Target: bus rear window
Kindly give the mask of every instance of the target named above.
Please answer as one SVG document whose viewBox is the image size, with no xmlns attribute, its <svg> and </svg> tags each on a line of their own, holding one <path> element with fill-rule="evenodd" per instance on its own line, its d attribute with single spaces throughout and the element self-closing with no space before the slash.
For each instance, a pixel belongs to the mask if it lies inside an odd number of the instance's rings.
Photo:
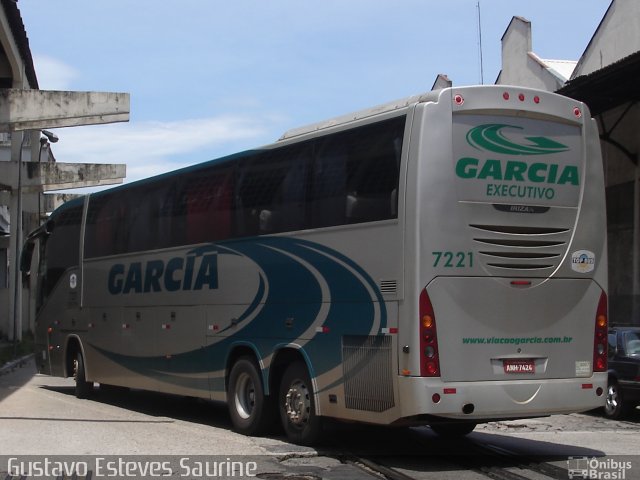
<svg viewBox="0 0 640 480">
<path fill-rule="evenodd" d="M 454 114 L 453 129 L 453 158 L 458 198 L 462 201 L 509 204 L 574 207 L 578 205 L 584 164 L 580 127 L 553 121 L 511 116 Z"/>
</svg>

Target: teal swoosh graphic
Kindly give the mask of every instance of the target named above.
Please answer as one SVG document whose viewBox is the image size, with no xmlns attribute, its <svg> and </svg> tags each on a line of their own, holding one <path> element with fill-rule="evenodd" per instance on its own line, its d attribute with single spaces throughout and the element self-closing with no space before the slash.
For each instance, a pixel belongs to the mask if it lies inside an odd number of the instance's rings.
<svg viewBox="0 0 640 480">
<path fill-rule="evenodd" d="M 188 252 L 196 255 L 215 250 L 221 255 L 233 255 L 248 258 L 260 268 L 258 290 L 239 318 L 237 326 L 229 336 L 224 336 L 216 343 L 190 351 L 172 354 L 169 366 L 165 355 L 141 357 L 113 352 L 94 344 L 94 348 L 106 357 L 137 374 L 154 378 L 160 382 L 191 387 L 201 390 L 209 388 L 223 390 L 224 382 L 207 384 L 206 378 L 190 379 L 184 375 L 216 371 L 224 368 L 230 349 L 239 342 L 252 344 L 262 358 L 270 355 L 276 344 L 282 344 L 282 340 L 296 341 L 314 323 L 324 302 L 329 302 L 329 311 L 323 325 L 329 328 L 331 335 L 315 334 L 303 347 L 313 361 L 313 376 L 318 375 L 337 367 L 342 360 L 340 338 L 344 335 L 370 335 L 377 317 L 381 328 L 387 326 L 387 314 L 384 301 L 376 283 L 364 269 L 343 254 L 314 242 L 286 237 L 265 237 L 251 239 L 226 241 L 201 247 Z M 322 276 L 329 289 L 328 298 L 324 298 L 316 275 Z M 290 317 L 296 319 L 293 327 L 285 328 L 283 320 Z M 308 269 L 305 264 L 311 265 L 316 273 Z M 374 303 L 378 305 L 378 314 L 375 313 Z"/>
<path fill-rule="evenodd" d="M 558 153 L 569 150 L 569 147 L 547 137 L 524 137 L 531 143 L 527 144 L 520 144 L 508 139 L 504 134 L 502 130 L 507 128 L 523 130 L 522 127 L 504 124 L 483 124 L 469 130 L 466 136 L 467 142 L 476 149 L 485 150 L 496 153 L 512 155 L 540 155 Z"/>
</svg>

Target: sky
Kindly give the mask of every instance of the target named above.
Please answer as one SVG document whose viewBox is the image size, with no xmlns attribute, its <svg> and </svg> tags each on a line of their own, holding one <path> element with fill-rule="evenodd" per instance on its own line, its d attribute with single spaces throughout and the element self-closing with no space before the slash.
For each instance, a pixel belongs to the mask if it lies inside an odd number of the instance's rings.
<svg viewBox="0 0 640 480">
<path fill-rule="evenodd" d="M 58 162 L 126 163 L 128 182 L 270 143 L 290 129 L 430 90 L 438 74 L 446 74 L 456 85 L 493 84 L 501 68 L 500 40 L 513 15 L 532 21 L 533 49 L 541 58 L 579 60 L 611 0 L 479 0 L 460 0 L 179 0 L 17 0 L 29 39 L 40 90 L 62 90 L 128 92 L 132 98 L 129 123 L 56 129 L 60 140 L 52 149 Z M 479 18 L 482 43 L 482 70 L 480 64 Z"/>
</svg>

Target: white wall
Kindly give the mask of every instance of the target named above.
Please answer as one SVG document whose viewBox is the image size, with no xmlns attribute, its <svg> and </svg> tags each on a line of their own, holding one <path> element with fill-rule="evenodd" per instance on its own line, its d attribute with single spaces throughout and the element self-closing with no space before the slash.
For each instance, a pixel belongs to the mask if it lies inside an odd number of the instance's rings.
<svg viewBox="0 0 640 480">
<path fill-rule="evenodd" d="M 531 22 L 521 17 L 513 17 L 502 38 L 502 70 L 495 84 L 510 85 L 516 85 L 541 89 L 549 91 L 555 91 L 563 85 L 563 81 L 559 79 L 548 70 L 543 60 L 532 52 L 532 45 Z"/>
<path fill-rule="evenodd" d="M 586 75 L 618 61 L 640 50 L 640 0 L 614 0 L 610 6 L 573 73 L 572 78 L 582 75 Z"/>
</svg>

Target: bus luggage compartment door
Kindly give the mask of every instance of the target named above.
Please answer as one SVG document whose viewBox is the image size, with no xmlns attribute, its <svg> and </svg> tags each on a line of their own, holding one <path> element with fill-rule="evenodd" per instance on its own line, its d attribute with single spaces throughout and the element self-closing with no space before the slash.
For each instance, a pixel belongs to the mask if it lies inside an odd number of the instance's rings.
<svg viewBox="0 0 640 480">
<path fill-rule="evenodd" d="M 592 279 L 554 279 L 542 281 L 529 287 L 513 286 L 509 278 L 496 278 L 438 277 L 426 287 L 436 315 L 441 375 L 444 382 L 468 381 L 514 380 L 588 377 L 592 376 L 595 320 L 598 304 L 602 290 Z"/>
</svg>

